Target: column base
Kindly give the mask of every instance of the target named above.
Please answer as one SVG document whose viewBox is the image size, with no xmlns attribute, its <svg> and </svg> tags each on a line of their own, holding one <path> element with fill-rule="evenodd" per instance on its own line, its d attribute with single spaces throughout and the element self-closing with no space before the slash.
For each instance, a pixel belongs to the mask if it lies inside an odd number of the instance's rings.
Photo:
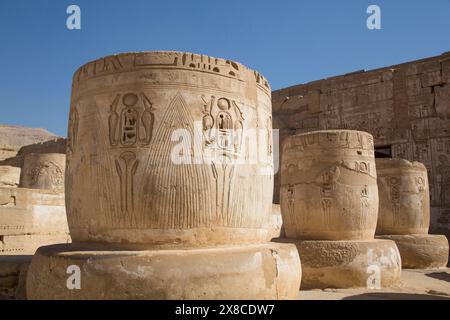
<svg viewBox="0 0 450 320">
<path fill-rule="evenodd" d="M 395 241 L 399 250 L 401 256 L 403 268 L 415 269 L 440 268 L 446 267 L 449 259 L 449 243 L 447 239 L 444 235 L 418 234 L 413 234 L 411 235 L 384 235 L 376 236 L 377 239 L 386 239 Z"/>
<path fill-rule="evenodd" d="M 160 250 L 120 251 L 111 246 L 102 246 L 90 244 L 72 244 L 41 247 L 34 256 L 28 271 L 27 286 L 27 299 L 171 299 L 175 300 L 194 299 L 293 299 L 297 297 L 301 279 L 301 270 L 299 257 L 295 246 L 290 244 L 266 243 L 268 244 L 179 250 Z M 67 282 L 71 274 L 67 274 L 67 268 L 72 265 L 78 266 L 80 270 L 80 289 L 68 289 Z"/>
<path fill-rule="evenodd" d="M 25 285 L 28 266 L 31 261 L 32 257 L 31 255 L 15 255 L 6 256 L 0 255 L 0 300 L 7 300 L 26 299 Z"/>
<path fill-rule="evenodd" d="M 398 284 L 401 276 L 401 260 L 398 250 L 394 241 L 384 240 L 372 240 L 324 241 L 300 240 L 287 238 L 276 240 L 285 243 L 292 243 L 296 245 L 302 262 L 302 278 L 301 289 L 349 288 L 358 287 L 380 288 L 389 287 Z"/>
</svg>

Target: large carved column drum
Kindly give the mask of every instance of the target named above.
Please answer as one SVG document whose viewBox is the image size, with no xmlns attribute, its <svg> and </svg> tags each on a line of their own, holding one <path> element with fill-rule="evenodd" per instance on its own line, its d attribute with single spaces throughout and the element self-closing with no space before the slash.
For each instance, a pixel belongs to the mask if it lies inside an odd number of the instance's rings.
<svg viewBox="0 0 450 320">
<path fill-rule="evenodd" d="M 386 159 L 376 159 L 380 203 L 380 207 L 376 232 L 377 238 L 390 239 L 396 242 L 402 258 L 402 264 L 404 268 L 427 268 L 446 267 L 448 260 L 449 245 L 447 238 L 442 235 L 429 235 L 428 231 L 430 223 L 430 200 L 427 170 L 423 164 L 418 162 L 412 162 L 402 159 Z"/>
<path fill-rule="evenodd" d="M 64 191 L 64 183 L 66 159 L 66 155 L 57 153 L 31 153 L 24 156 L 23 166 L 21 172 L 19 187 L 33 189 L 41 189 L 50 190 L 54 192 L 63 193 Z"/>
<path fill-rule="evenodd" d="M 368 132 L 342 131 L 328 131 L 309 133 L 288 138 L 283 146 L 281 202 L 284 218 L 286 236 L 291 238 L 332 240 L 373 239 L 377 221 L 378 203 L 378 194 L 375 164 L 373 152 L 373 138 Z"/>
<path fill-rule="evenodd" d="M 176 52 L 142 52 L 109 56 L 84 65 L 74 74 L 69 125 L 66 180 L 66 202 L 69 225 L 73 241 L 79 244 L 61 248 L 45 248 L 38 252 L 31 269 L 46 268 L 49 256 L 57 256 L 63 266 L 77 259 L 79 252 L 95 247 L 97 251 L 89 253 L 93 262 L 84 261 L 85 276 L 94 281 L 96 276 L 88 270 L 92 263 L 107 269 L 105 279 L 111 279 L 101 287 L 95 280 L 93 287 L 76 292 L 62 288 L 43 293 L 47 283 L 60 283 L 66 278 L 65 269 L 49 280 L 30 276 L 31 297 L 104 298 L 169 298 L 173 299 L 220 298 L 291 298 L 295 296 L 300 279 L 298 255 L 293 245 L 270 244 L 273 181 L 271 95 L 270 87 L 264 77 L 236 62 L 196 54 Z M 135 285 L 131 276 L 137 266 L 136 261 L 141 264 L 140 275 L 145 286 L 136 292 L 117 289 Z M 114 257 L 105 262 L 102 258 L 105 251 Z M 125 258 L 118 250 L 128 250 Z M 121 270 L 130 271 L 124 275 Z"/>
<path fill-rule="evenodd" d="M 283 145 L 281 172 L 281 206 L 284 226 L 287 239 L 281 241 L 296 243 L 302 260 L 303 279 L 302 288 L 325 288 L 329 287 L 342 288 L 368 285 L 368 280 L 377 282 L 375 278 L 368 279 L 370 267 L 379 272 L 380 286 L 388 286 L 399 280 L 401 268 L 398 251 L 393 241 L 374 240 L 378 211 L 378 198 L 377 177 L 375 164 L 373 138 L 369 133 L 349 130 L 329 130 L 311 132 L 287 137 Z"/>
</svg>

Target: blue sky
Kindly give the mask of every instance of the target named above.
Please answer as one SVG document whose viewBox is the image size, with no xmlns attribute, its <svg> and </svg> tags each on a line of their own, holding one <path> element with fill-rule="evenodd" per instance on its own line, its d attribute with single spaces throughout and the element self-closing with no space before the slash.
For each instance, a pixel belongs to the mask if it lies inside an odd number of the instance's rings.
<svg viewBox="0 0 450 320">
<path fill-rule="evenodd" d="M 159 50 L 177 50 L 201 53 L 236 60 L 263 73 L 269 79 L 273 90 L 304 82 L 363 69 L 370 69 L 440 54 L 450 50 L 450 0 L 417 1 L 409 0 L 355 0 L 273 1 L 259 0 L 193 1 L 113 0 L 0 0 L 0 37 L 1 41 L 0 60 L 0 123 L 45 128 L 64 137 L 66 133 L 72 75 L 77 68 L 86 62 L 109 54 L 130 51 Z M 382 15 L 382 30 L 368 30 L 366 26 L 367 8 L 371 4 L 380 5 Z M 66 9 L 71 3 L 81 7 L 81 30 L 67 30 L 66 25 Z"/>
</svg>

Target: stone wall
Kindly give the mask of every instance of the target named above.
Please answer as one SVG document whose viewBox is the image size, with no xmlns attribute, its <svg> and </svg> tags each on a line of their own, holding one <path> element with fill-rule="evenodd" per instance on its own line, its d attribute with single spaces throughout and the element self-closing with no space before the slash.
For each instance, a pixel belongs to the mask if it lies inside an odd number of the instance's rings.
<svg viewBox="0 0 450 320">
<path fill-rule="evenodd" d="M 375 148 L 386 149 L 379 151 L 391 153 L 391 157 L 399 157 L 424 163 L 428 171 L 430 189 L 431 213 L 431 232 L 450 234 L 450 51 L 439 56 L 369 71 L 361 71 L 299 85 L 279 90 L 273 92 L 274 128 L 280 129 L 280 143 L 285 137 L 292 134 L 325 129 L 349 129 L 366 131 L 374 135 Z M 274 202 L 279 204 L 279 175 L 275 180 Z"/>
</svg>

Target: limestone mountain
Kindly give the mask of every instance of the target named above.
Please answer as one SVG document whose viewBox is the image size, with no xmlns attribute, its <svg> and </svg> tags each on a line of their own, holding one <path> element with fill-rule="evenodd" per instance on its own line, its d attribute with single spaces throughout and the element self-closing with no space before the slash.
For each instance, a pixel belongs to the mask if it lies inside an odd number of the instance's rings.
<svg viewBox="0 0 450 320">
<path fill-rule="evenodd" d="M 61 137 L 45 129 L 41 128 L 30 128 L 18 126 L 10 125 L 0 124 L 0 160 L 15 156 L 20 148 L 23 146 L 61 138 Z"/>
</svg>

